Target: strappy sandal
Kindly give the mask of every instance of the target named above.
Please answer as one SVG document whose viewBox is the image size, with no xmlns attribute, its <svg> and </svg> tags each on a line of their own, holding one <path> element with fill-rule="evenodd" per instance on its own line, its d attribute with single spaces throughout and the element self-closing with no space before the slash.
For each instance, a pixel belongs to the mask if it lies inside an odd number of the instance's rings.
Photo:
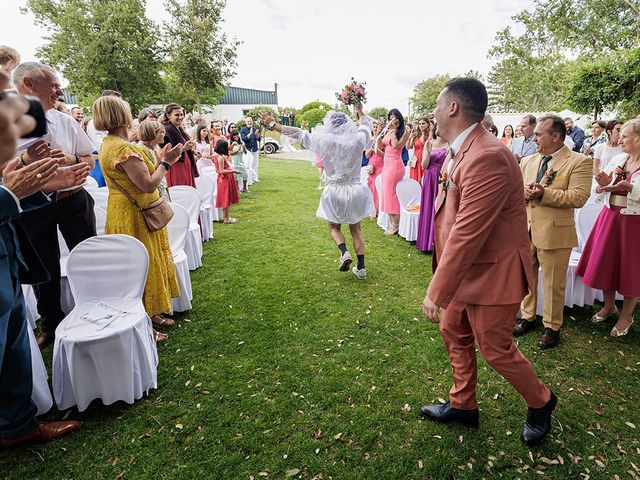
<svg viewBox="0 0 640 480">
<path fill-rule="evenodd" d="M 171 326 L 175 324 L 175 321 L 171 319 L 163 317 L 162 315 L 156 315 L 152 317 L 152 322 L 155 326 L 162 327 L 166 327 Z"/>
<path fill-rule="evenodd" d="M 153 334 L 155 342 L 158 343 L 166 341 L 168 339 L 168 335 L 164 333 L 158 331 L 154 329 L 153 330 Z"/>
<path fill-rule="evenodd" d="M 237 219 L 235 218 L 229 217 L 228 219 L 224 220 L 224 223 L 227 224 L 232 224 L 237 223 Z"/>
<path fill-rule="evenodd" d="M 613 327 L 610 333 L 611 337 L 619 337 L 626 336 L 629 332 L 634 323 L 633 317 L 627 327 L 623 330 L 618 330 L 617 325 Z"/>
</svg>

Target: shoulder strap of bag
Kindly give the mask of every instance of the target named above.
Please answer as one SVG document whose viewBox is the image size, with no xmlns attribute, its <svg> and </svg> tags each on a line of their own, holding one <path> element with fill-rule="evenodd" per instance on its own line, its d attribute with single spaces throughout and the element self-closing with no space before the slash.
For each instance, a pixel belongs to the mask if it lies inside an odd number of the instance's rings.
<svg viewBox="0 0 640 480">
<path fill-rule="evenodd" d="M 103 172 L 114 184 L 125 196 L 125 197 L 141 211 L 144 209 L 138 204 L 138 203 L 120 184 L 110 175 L 105 171 L 106 172 Z"/>
</svg>

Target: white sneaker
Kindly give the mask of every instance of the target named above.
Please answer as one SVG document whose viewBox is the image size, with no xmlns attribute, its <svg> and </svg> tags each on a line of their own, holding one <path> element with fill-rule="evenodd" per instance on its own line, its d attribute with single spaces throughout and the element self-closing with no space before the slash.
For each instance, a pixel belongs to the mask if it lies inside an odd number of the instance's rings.
<svg viewBox="0 0 640 480">
<path fill-rule="evenodd" d="M 345 253 L 341 255 L 339 263 L 339 270 L 342 271 L 348 271 L 349 267 L 353 260 L 351 255 L 349 251 L 346 251 Z"/>
<path fill-rule="evenodd" d="M 366 279 L 367 275 L 366 268 L 360 269 L 356 268 L 358 267 L 353 267 L 352 269 L 352 273 L 354 274 L 357 279 L 362 280 Z"/>
</svg>

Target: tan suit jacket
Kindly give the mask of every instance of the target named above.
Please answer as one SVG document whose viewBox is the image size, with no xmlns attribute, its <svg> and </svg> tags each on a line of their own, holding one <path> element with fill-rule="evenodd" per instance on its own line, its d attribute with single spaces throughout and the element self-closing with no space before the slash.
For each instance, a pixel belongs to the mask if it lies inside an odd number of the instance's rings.
<svg viewBox="0 0 640 480">
<path fill-rule="evenodd" d="M 549 163 L 547 168 L 556 172 L 556 176 L 546 188 L 542 198 L 527 203 L 527 218 L 531 235 L 531 239 L 536 248 L 543 249 L 551 249 L 570 248 L 578 246 L 573 209 L 582 207 L 588 199 L 590 194 L 592 178 L 592 161 L 589 157 L 572 151 L 564 145 Z M 535 182 L 541 163 L 542 155 L 538 153 L 522 159 L 520 166 L 525 186 Z M 545 179 L 540 182 L 544 185 Z"/>
<path fill-rule="evenodd" d="M 508 148 L 478 124 L 468 136 L 456 156 L 446 189 L 441 187 L 436 204 L 435 229 L 435 272 L 428 290 L 428 296 L 438 306 L 446 308 L 452 300 L 467 304 L 480 305 L 509 305 L 519 303 L 533 284 L 532 266 L 521 173 L 515 158 Z"/>
</svg>

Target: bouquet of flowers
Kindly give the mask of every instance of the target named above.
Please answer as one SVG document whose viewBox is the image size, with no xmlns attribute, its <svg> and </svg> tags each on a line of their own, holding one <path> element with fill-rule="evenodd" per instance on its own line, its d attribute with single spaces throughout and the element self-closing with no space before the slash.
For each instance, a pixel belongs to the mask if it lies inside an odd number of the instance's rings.
<svg viewBox="0 0 640 480">
<path fill-rule="evenodd" d="M 341 92 L 336 92 L 336 98 L 345 105 L 361 105 L 366 103 L 366 90 L 365 88 L 366 82 L 359 82 L 351 78 L 351 82 L 345 86 Z"/>
</svg>

